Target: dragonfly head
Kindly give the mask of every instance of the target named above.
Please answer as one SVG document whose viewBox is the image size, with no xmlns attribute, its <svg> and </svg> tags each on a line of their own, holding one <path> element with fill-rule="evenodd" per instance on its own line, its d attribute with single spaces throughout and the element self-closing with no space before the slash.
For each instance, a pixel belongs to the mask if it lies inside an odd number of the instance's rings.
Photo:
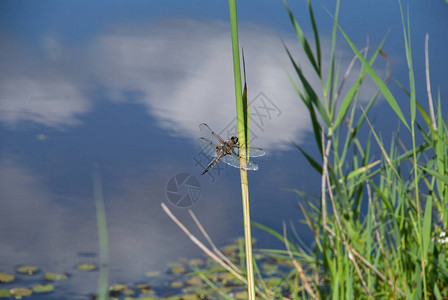
<svg viewBox="0 0 448 300">
<path fill-rule="evenodd" d="M 236 146 L 238 143 L 238 138 L 236 136 L 232 136 L 231 139 L 231 140 Z"/>
</svg>

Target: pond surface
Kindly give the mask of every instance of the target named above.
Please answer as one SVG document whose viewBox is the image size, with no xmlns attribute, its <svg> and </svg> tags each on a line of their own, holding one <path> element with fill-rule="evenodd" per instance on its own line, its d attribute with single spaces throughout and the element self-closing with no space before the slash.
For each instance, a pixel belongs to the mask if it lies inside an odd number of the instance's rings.
<svg viewBox="0 0 448 300">
<path fill-rule="evenodd" d="M 58 299 L 67 295 L 72 299 L 96 292 L 98 272 L 81 273 L 75 269 L 79 263 L 100 261 L 92 175 L 96 163 L 101 175 L 109 241 L 110 282 L 129 283 L 143 281 L 148 271 L 165 272 L 170 261 L 201 256 L 201 252 L 162 211 L 160 204 L 164 201 L 195 235 L 199 233 L 183 204 L 174 205 L 173 194 L 184 195 L 192 191 L 192 209 L 217 245 L 222 246 L 243 235 L 239 170 L 219 164 L 204 176 L 199 175 L 207 162 L 195 141 L 201 136 L 198 125 L 204 122 L 227 139 L 236 132 L 233 73 L 227 1 L 207 1 L 192 2 L 114 1 L 37 1 L 29 2 L 3 1 L 0 5 L 0 190 L 0 273 L 15 273 L 18 265 L 34 264 L 44 272 L 69 273 L 70 279 L 60 284 L 51 297 Z M 254 160 L 260 166 L 258 171 L 249 173 L 252 220 L 277 230 L 281 229 L 282 221 L 292 222 L 305 241 L 311 241 L 306 228 L 299 221 L 298 196 L 286 189 L 299 189 L 315 195 L 320 193 L 320 178 L 290 141 L 293 140 L 312 153 L 316 151 L 306 110 L 295 93 L 285 71 L 293 72 L 281 42 L 280 36 L 299 60 L 303 58 L 283 4 L 279 1 L 260 2 L 246 1 L 239 4 L 240 46 L 244 47 L 251 115 L 252 145 L 264 149 L 268 155 Z M 398 3 L 387 1 L 346 1 L 341 6 L 340 23 L 359 48 L 365 45 L 367 36 L 371 45 L 378 45 L 390 28 L 384 49 L 390 58 L 392 75 L 405 84 L 408 77 Z M 426 94 L 424 71 L 424 34 L 430 33 L 430 61 L 433 92 L 439 88 L 443 99 L 448 93 L 448 62 L 446 58 L 448 18 L 448 4 L 438 2 L 410 4 L 413 50 L 418 95 L 425 106 Z M 398 122 L 382 98 L 370 113 L 384 140 L 389 140 Z M 323 7 L 333 11 L 333 1 L 315 1 L 314 5 L 324 50 L 330 47 L 331 19 Z M 311 34 L 305 2 L 291 3 L 291 8 L 307 34 Z M 353 57 L 347 43 L 340 38 L 337 50 L 340 65 L 343 71 Z M 273 237 L 254 228 L 259 247 L 284 247 Z M 375 92 L 375 85 L 367 80 L 359 100 L 365 104 Z M 395 84 L 390 86 L 406 113 L 408 105 L 406 97 Z M 20 285 L 41 280 L 21 278 Z M 380 61 L 377 72 L 384 74 L 385 63 Z M 184 178 L 191 178 L 187 185 L 180 184 Z M 324 66 L 328 61 L 328 53 L 324 54 Z M 319 81 L 313 78 L 312 83 L 318 87 Z M 312 69 L 304 63 L 305 72 Z"/>
</svg>

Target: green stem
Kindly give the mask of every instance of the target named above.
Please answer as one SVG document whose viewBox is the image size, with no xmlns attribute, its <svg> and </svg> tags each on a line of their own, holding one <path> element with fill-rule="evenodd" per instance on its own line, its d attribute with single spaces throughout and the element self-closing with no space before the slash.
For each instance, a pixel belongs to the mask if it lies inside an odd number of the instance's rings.
<svg viewBox="0 0 448 300">
<path fill-rule="evenodd" d="M 237 113 L 238 133 L 239 141 L 248 141 L 248 135 L 246 138 L 246 133 L 248 133 L 248 120 L 248 109 L 244 110 L 244 105 L 242 92 L 241 75 L 239 54 L 238 31 L 237 23 L 236 0 L 229 0 L 229 8 L 231 29 L 232 47 L 234 71 L 235 92 Z M 240 167 L 241 182 L 244 220 L 245 243 L 246 251 L 246 261 L 248 290 L 248 299 L 253 300 L 255 299 L 254 279 L 254 273 L 252 253 L 252 243 L 250 221 L 249 197 L 246 165 L 246 158 L 241 156 L 240 157 Z M 247 142 L 242 142 L 240 145 L 240 153 L 246 153 Z M 247 103 L 247 95 L 245 99 Z"/>
<path fill-rule="evenodd" d="M 97 299 L 102 300 L 106 300 L 108 295 L 108 244 L 107 227 L 105 209 L 102 191 L 102 186 L 101 179 L 97 164 L 95 164 L 93 172 L 93 181 L 94 197 L 96 209 L 97 225 L 100 253 L 100 276 L 98 284 Z"/>
</svg>

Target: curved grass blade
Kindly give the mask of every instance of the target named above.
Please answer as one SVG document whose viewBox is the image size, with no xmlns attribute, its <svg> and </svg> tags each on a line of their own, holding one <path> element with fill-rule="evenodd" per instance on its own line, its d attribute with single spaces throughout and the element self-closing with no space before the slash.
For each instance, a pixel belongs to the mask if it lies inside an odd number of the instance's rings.
<svg viewBox="0 0 448 300">
<path fill-rule="evenodd" d="M 290 10 L 288 5 L 286 1 L 284 0 L 283 2 L 285 6 L 296 33 L 297 37 L 303 48 L 306 54 L 308 59 L 318 75 L 320 75 L 320 69 L 319 65 L 316 61 L 316 60 L 307 40 L 304 35 L 303 31 Z"/>
<path fill-rule="evenodd" d="M 386 85 L 373 69 L 356 47 L 343 30 L 339 24 L 338 27 L 340 31 L 352 49 L 358 57 L 361 62 L 366 69 L 370 76 L 374 81 L 391 107 L 395 112 L 400 119 L 409 130 L 410 128 L 404 117 L 404 116 L 397 102 L 392 94 Z"/>
</svg>

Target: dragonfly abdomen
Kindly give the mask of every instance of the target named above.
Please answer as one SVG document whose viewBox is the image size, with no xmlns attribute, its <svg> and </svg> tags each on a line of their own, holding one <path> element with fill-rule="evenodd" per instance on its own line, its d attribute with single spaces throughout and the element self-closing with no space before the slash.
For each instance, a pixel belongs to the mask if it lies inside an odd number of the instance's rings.
<svg viewBox="0 0 448 300">
<path fill-rule="evenodd" d="M 209 170 L 217 164 L 226 153 L 221 151 L 207 166 L 203 171 L 201 174 L 202 175 L 209 171 Z"/>
</svg>

